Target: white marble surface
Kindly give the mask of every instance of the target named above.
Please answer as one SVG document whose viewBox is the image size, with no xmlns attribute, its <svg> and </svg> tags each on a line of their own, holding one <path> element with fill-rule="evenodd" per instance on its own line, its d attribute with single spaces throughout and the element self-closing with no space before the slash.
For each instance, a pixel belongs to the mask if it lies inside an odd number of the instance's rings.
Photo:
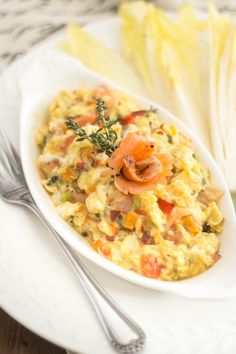
<svg viewBox="0 0 236 354">
<path fill-rule="evenodd" d="M 121 0 L 7 0 L 0 0 L 0 71 L 16 59 L 28 51 L 37 43 L 46 38 L 66 25 L 70 21 L 77 21 L 81 24 L 94 21 L 96 19 L 108 16 L 114 12 Z M 179 6 L 185 2 L 184 0 L 156 0 L 155 3 L 167 9 L 173 9 Z M 214 0 L 218 7 L 222 9 L 236 9 L 236 0 Z M 187 0 L 201 9 L 205 9 L 207 5 L 207 0 Z"/>
<path fill-rule="evenodd" d="M 116 6 L 119 1 L 115 0 L 29 0 L 0 0 L 0 72 L 12 62 L 30 50 L 33 46 L 49 36 L 63 27 L 70 21 L 76 21 L 82 24 L 89 22 L 95 21 L 96 19 L 109 16 L 115 10 Z"/>
</svg>

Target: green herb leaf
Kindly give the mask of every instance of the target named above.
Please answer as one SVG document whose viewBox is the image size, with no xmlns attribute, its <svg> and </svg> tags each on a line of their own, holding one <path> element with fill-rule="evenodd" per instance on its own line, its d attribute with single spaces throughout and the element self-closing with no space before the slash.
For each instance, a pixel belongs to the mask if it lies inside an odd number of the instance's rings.
<svg viewBox="0 0 236 354">
<path fill-rule="evenodd" d="M 87 135 L 84 129 L 81 128 L 77 123 L 72 120 L 74 119 L 68 118 L 65 122 L 65 123 L 69 129 L 70 129 L 74 130 L 76 134 L 80 136 L 82 138 L 87 136 Z"/>
<path fill-rule="evenodd" d="M 159 112 L 158 111 L 158 109 L 151 106 L 150 107 L 150 108 L 148 112 L 155 113 Z"/>
<path fill-rule="evenodd" d="M 55 183 L 56 183 L 59 178 L 57 175 L 52 176 L 47 182 L 47 185 L 50 186 Z"/>
<path fill-rule="evenodd" d="M 71 192 L 67 191 L 63 193 L 62 192 L 61 198 L 61 202 L 71 201 L 72 200 L 72 196 Z"/>
<path fill-rule="evenodd" d="M 205 177 L 202 177 L 201 182 L 202 188 L 205 189 L 207 183 Z"/>
<path fill-rule="evenodd" d="M 206 221 L 202 226 L 202 231 L 206 233 L 211 233 L 212 231 L 211 227 Z"/>
<path fill-rule="evenodd" d="M 173 144 L 173 140 L 172 136 L 168 134 L 167 137 L 169 143 L 172 144 Z"/>
<path fill-rule="evenodd" d="M 65 123 L 68 127 L 68 128 L 73 130 L 79 136 L 78 141 L 82 141 L 86 139 L 96 146 L 100 152 L 105 152 L 109 157 L 117 147 L 117 136 L 116 132 L 111 128 L 119 119 L 119 117 L 115 118 L 116 119 L 111 120 L 109 116 L 105 114 L 107 107 L 105 107 L 105 101 L 100 98 L 96 99 L 97 103 L 96 111 L 98 112 L 98 116 L 97 120 L 101 127 L 97 131 L 90 133 L 92 134 L 87 135 L 84 129 L 82 128 L 75 122 L 70 118 L 67 119 Z"/>
</svg>

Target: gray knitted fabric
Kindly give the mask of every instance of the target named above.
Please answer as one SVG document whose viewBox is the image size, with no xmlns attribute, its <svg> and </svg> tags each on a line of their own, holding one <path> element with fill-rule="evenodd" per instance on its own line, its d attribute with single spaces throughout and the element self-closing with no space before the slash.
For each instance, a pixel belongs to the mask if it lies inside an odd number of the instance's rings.
<svg viewBox="0 0 236 354">
<path fill-rule="evenodd" d="M 0 0 L 0 72 L 8 65 L 17 58 L 21 56 L 32 48 L 36 44 L 49 36 L 63 27 L 70 21 L 76 21 L 82 24 L 99 19 L 103 17 L 108 16 L 115 11 L 118 1 L 116 0 L 29 0 Z"/>
</svg>

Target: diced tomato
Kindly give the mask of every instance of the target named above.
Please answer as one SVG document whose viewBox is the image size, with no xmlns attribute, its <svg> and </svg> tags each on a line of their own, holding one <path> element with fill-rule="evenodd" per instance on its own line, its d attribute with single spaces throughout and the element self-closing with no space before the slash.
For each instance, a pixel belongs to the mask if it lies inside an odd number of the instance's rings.
<svg viewBox="0 0 236 354">
<path fill-rule="evenodd" d="M 111 242 L 114 241 L 115 237 L 116 236 L 110 236 L 106 235 L 106 240 Z"/>
<path fill-rule="evenodd" d="M 173 208 L 174 208 L 174 204 L 170 203 L 165 200 L 159 198 L 158 201 L 158 205 L 161 210 L 165 213 L 168 214 L 170 214 Z"/>
<path fill-rule="evenodd" d="M 79 160 L 76 164 L 76 168 L 81 169 L 79 170 L 84 170 L 86 166 L 86 164 L 84 162 L 80 161 Z"/>
<path fill-rule="evenodd" d="M 148 111 L 144 110 L 138 110 L 140 111 L 135 111 L 124 117 L 121 121 L 122 124 L 125 125 L 132 124 L 136 118 L 137 116 L 141 116 L 146 115 L 144 114 Z"/>
<path fill-rule="evenodd" d="M 59 150 L 63 152 L 65 152 L 74 140 L 75 139 L 75 135 L 71 135 L 67 137 L 63 143 L 59 146 Z"/>
<path fill-rule="evenodd" d="M 94 157 L 92 157 L 92 162 L 93 166 L 97 167 L 99 165 L 100 161 L 100 160 Z"/>
<path fill-rule="evenodd" d="M 97 114 L 96 112 L 94 113 L 89 114 L 82 116 L 78 116 L 73 118 L 73 121 L 81 126 L 81 127 L 86 125 L 87 124 L 94 124 L 96 122 L 97 118 Z"/>
<path fill-rule="evenodd" d="M 165 266 L 162 264 L 158 264 L 157 258 L 153 256 L 150 256 L 142 255 L 141 260 L 141 266 L 142 274 L 147 277 L 152 278 L 159 278 L 160 276 L 161 271 Z"/>
</svg>

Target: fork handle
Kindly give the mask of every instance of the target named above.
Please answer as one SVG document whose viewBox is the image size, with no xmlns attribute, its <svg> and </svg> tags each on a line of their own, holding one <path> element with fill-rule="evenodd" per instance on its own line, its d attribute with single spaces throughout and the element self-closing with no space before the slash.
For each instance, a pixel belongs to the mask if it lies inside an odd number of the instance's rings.
<svg viewBox="0 0 236 354">
<path fill-rule="evenodd" d="M 145 340 L 145 334 L 141 327 L 118 305 L 98 282 L 79 258 L 75 251 L 72 248 L 55 230 L 49 223 L 40 210 L 32 198 L 31 194 L 26 194 L 24 197 L 24 205 L 30 208 L 41 220 L 47 227 L 62 248 L 67 258 L 73 267 L 81 282 L 95 311 L 105 333 L 110 343 L 115 350 L 122 353 L 134 353 L 139 351 L 143 348 Z"/>
</svg>

